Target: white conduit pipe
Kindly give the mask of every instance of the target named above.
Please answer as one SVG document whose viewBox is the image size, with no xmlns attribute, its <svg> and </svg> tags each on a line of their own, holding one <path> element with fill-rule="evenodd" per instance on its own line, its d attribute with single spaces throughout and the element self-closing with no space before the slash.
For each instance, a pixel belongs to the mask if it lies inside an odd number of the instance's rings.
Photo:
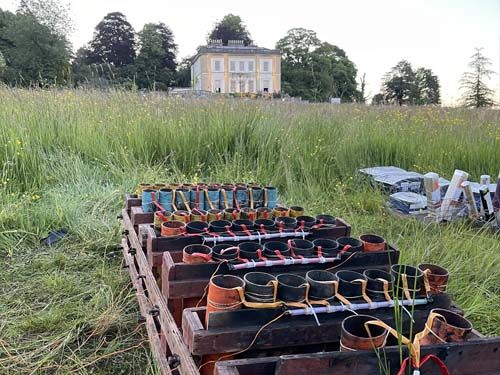
<svg viewBox="0 0 500 375">
<path fill-rule="evenodd" d="M 311 234 L 310 232 L 304 232 L 287 232 L 273 233 L 253 234 L 245 236 L 231 236 L 225 237 L 221 236 L 213 237 L 204 237 L 204 242 L 215 242 L 228 241 L 228 242 L 232 241 L 236 242 L 237 241 L 248 241 L 266 239 L 278 238 L 299 237 L 305 237 Z"/>
<path fill-rule="evenodd" d="M 287 311 L 287 314 L 293 316 L 311 315 L 323 313 L 330 313 L 346 311 L 351 311 L 369 309 L 376 309 L 381 308 L 392 307 L 396 304 L 405 306 L 418 305 L 424 305 L 428 303 L 428 299 L 415 299 L 411 300 L 383 301 L 380 302 L 364 303 L 344 305 L 336 305 L 317 307 L 308 308 L 302 309 L 292 309 Z"/>
<path fill-rule="evenodd" d="M 273 260 L 257 261 L 251 260 L 245 263 L 237 264 L 229 264 L 230 269 L 234 270 L 238 270 L 251 268 L 264 267 L 269 267 L 279 265 L 309 264 L 327 263 L 331 263 L 342 259 L 339 257 L 317 257 L 315 258 L 288 258 L 281 260 Z"/>
</svg>

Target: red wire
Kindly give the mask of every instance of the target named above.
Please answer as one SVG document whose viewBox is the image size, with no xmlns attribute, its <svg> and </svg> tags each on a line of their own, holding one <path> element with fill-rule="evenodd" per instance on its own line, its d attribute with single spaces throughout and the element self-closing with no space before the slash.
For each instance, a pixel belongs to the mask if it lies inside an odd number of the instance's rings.
<svg viewBox="0 0 500 375">
<path fill-rule="evenodd" d="M 421 359 L 420 363 L 420 367 L 414 366 L 416 365 L 412 363 L 413 367 L 417 369 L 421 369 L 419 368 L 424 365 L 427 361 L 432 360 L 436 363 L 442 375 L 450 375 L 450 373 L 446 365 L 440 358 L 433 354 L 428 354 Z M 402 363 L 397 375 L 404 375 L 409 362 L 410 362 L 410 358 L 408 356 Z"/>
</svg>

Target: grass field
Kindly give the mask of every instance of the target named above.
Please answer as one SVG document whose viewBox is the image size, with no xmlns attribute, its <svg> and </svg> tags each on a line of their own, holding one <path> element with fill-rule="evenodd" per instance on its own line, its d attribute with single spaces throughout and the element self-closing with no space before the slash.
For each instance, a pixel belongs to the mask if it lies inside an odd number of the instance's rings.
<svg viewBox="0 0 500 375">
<path fill-rule="evenodd" d="M 128 287 L 128 275 L 120 269 L 120 254 L 116 251 L 121 229 L 116 214 L 123 204 L 124 193 L 133 191 L 138 182 L 183 181 L 257 181 L 277 186 L 286 202 L 303 204 L 310 213 L 331 212 L 353 224 L 353 234 L 376 231 L 401 248 L 404 263 L 437 262 L 451 271 L 449 288 L 477 329 L 488 334 L 500 334 L 500 238 L 462 223 L 440 226 L 395 218 L 384 210 L 384 197 L 359 183 L 354 176 L 356 168 L 377 165 L 394 165 L 422 172 L 435 171 L 449 178 L 455 168 L 467 170 L 476 181 L 481 173 L 497 176 L 500 166 L 500 112 L 492 110 L 342 106 L 228 100 L 188 101 L 118 92 L 51 91 L 41 92 L 0 89 L 0 346 L 0 374 L 155 374 L 144 331 L 139 323 L 135 297 Z M 49 230 L 67 227 L 71 234 L 53 248 L 41 246 L 39 241 Z"/>
</svg>

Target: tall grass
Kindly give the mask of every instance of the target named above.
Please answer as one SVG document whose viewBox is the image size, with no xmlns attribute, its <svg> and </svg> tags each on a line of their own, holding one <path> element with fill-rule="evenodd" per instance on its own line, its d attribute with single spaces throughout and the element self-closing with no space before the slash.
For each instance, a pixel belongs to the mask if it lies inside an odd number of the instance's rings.
<svg viewBox="0 0 500 375">
<path fill-rule="evenodd" d="M 441 226 L 396 218 L 384 211 L 384 196 L 360 183 L 355 177 L 355 169 L 376 165 L 395 165 L 421 172 L 434 171 L 448 177 L 458 168 L 468 171 L 474 179 L 485 173 L 496 176 L 500 167 L 500 124 L 498 111 L 437 108 L 397 108 L 301 104 L 231 99 L 199 100 L 171 99 L 156 95 L 143 96 L 126 92 L 62 91 L 34 91 L 1 89 L 0 96 L 0 256 L 4 264 L 0 274 L 0 373 L 136 373 L 153 372 L 142 332 L 138 327 L 134 296 L 127 292 L 127 275 L 119 272 L 119 257 L 114 248 L 119 239 L 120 224 L 114 217 L 122 205 L 123 194 L 133 190 L 138 182 L 209 180 L 224 181 L 258 181 L 277 185 L 286 202 L 303 204 L 310 213 L 331 212 L 352 222 L 354 235 L 364 232 L 378 232 L 401 249 L 404 262 L 416 264 L 422 261 L 439 263 L 451 271 L 450 290 L 476 327 L 485 333 L 500 334 L 500 244 L 499 237 L 463 223 Z M 54 248 L 40 247 L 39 238 L 49 230 L 68 227 L 71 235 Z"/>
</svg>

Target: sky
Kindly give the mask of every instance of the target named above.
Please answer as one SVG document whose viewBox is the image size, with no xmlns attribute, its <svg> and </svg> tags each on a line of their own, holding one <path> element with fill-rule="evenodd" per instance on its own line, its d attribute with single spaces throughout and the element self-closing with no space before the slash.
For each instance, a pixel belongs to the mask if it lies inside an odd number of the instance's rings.
<svg viewBox="0 0 500 375">
<path fill-rule="evenodd" d="M 500 0 L 333 0 L 283 1 L 255 0 L 251 1 L 219 0 L 214 1 L 198 0 L 70 0 L 71 13 L 76 31 L 69 37 L 75 50 L 92 39 L 95 26 L 108 13 L 114 11 L 123 12 L 137 32 L 148 22 L 163 22 L 171 28 L 179 47 L 178 60 L 194 54 L 198 46 L 206 43 L 206 37 L 216 21 L 228 13 L 237 14 L 242 18 L 257 45 L 270 48 L 292 28 L 301 27 L 316 31 L 319 38 L 345 50 L 358 69 L 358 77 L 366 72 L 367 92 L 372 96 L 380 91 L 382 75 L 401 60 L 406 59 L 415 67 L 431 68 L 440 80 L 443 105 L 456 105 L 460 98 L 459 81 L 463 72 L 468 69 L 467 65 L 475 47 L 482 47 L 484 54 L 491 58 L 493 71 L 499 72 L 500 34 Z M 18 0 L 0 0 L 0 8 L 13 10 L 17 8 Z M 495 74 L 489 85 L 497 91 L 495 100 L 499 100 L 499 76 Z"/>
</svg>

